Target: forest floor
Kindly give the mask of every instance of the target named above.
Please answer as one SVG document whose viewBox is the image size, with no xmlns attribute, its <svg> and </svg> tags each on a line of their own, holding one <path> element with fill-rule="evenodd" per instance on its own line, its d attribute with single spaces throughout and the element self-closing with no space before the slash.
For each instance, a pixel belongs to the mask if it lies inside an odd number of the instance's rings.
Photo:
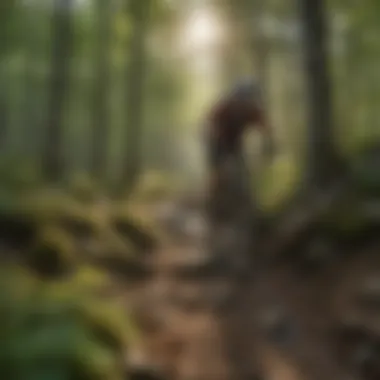
<svg viewBox="0 0 380 380">
<path fill-rule="evenodd" d="M 42 192 L 18 208 L 39 217 L 30 220 L 20 216 L 11 207 L 9 195 L 3 198 L 2 238 L 13 250 L 2 259 L 12 258 L 27 264 L 42 277 L 47 288 L 57 279 L 69 287 L 72 275 L 96 267 L 112 281 L 100 297 L 116 298 L 129 322 L 129 310 L 134 315 L 141 338 L 128 340 L 116 353 L 127 356 L 127 380 L 380 380 L 380 282 L 379 197 L 371 205 L 371 218 L 375 220 L 375 230 L 360 219 L 361 200 L 337 193 L 338 204 L 330 205 L 329 213 L 318 216 L 316 225 L 304 216 L 326 203 L 330 196 L 306 200 L 299 210 L 279 217 L 278 229 L 265 228 L 260 235 L 260 244 L 255 241 L 254 214 L 250 202 L 250 193 L 240 185 L 234 190 L 226 188 L 215 201 L 219 213 L 212 223 L 206 222 L 201 200 L 186 196 L 167 200 L 118 202 L 105 198 L 89 200 L 88 192 L 81 192 L 75 197 L 60 193 Z M 76 281 L 66 291 L 79 292 Z M 347 231 L 342 236 L 341 223 Z M 113 336 L 122 333 L 113 329 Z M 125 370 L 124 363 L 120 363 L 121 371 Z"/>
<path fill-rule="evenodd" d="M 150 258 L 153 276 L 132 291 L 133 308 L 137 312 L 144 336 L 130 356 L 133 366 L 163 374 L 165 379 L 186 380 L 247 380 L 262 379 L 266 380 L 331 379 L 371 379 L 378 375 L 377 354 L 377 337 L 380 332 L 380 266 L 379 245 L 368 247 L 360 254 L 333 258 L 320 270 L 308 274 L 304 271 L 299 271 L 297 260 L 292 259 L 253 273 L 243 280 L 230 270 L 211 270 L 216 264 L 208 265 L 212 260 L 205 238 L 208 234 L 199 211 L 184 212 L 179 205 L 171 205 L 174 213 L 178 213 L 182 216 L 175 218 L 173 240 L 158 249 Z M 230 252 L 228 266 L 242 253 L 238 249 Z M 329 249 L 322 240 L 316 244 L 320 254 L 324 254 Z M 193 226 L 179 238 L 177 229 L 181 226 Z M 220 240 L 227 239 L 228 230 L 218 235 Z"/>
</svg>

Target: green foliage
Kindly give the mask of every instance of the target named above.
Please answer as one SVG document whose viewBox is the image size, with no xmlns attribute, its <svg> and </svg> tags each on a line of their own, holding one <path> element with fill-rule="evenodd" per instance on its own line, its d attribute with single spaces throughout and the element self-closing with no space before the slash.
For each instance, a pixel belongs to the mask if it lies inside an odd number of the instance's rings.
<svg viewBox="0 0 380 380">
<path fill-rule="evenodd" d="M 2 157 L 0 161 L 0 174 L 1 188 L 13 194 L 20 194 L 36 189 L 41 182 L 40 174 L 34 163 L 22 158 L 8 157 Z"/>
<path fill-rule="evenodd" d="M 38 191 L 32 192 L 18 200 L 19 206 L 26 213 L 32 216 L 42 225 L 51 224 L 61 228 L 75 238 L 95 237 L 106 222 L 106 212 L 93 201 L 89 202 L 89 197 L 86 191 L 79 190 L 79 195 L 76 191 L 72 196 L 73 190 L 66 192 L 61 189 L 57 190 L 53 189 L 39 189 Z M 87 202 L 79 201 L 78 197 L 85 198 Z"/>
<path fill-rule="evenodd" d="M 367 225 L 367 219 L 360 206 L 360 197 L 352 193 L 348 193 L 339 198 L 321 218 L 321 225 L 334 235 L 347 238 L 361 232 Z"/>
<path fill-rule="evenodd" d="M 133 322 L 125 309 L 124 302 L 114 299 L 109 291 L 115 286 L 111 276 L 123 274 L 129 279 L 144 271 L 135 254 L 137 250 L 132 242 L 134 237 L 124 235 L 112 227 L 116 213 L 111 204 L 99 202 L 82 202 L 88 199 L 88 187 L 84 186 L 85 190 L 65 192 L 61 189 L 38 189 L 24 193 L 23 197 L 4 190 L 3 214 L 8 216 L 4 223 L 9 227 L 9 218 L 17 219 L 26 217 L 35 227 L 35 232 L 29 241 L 34 244 L 22 247 L 24 268 L 6 267 L 0 274 L 0 338 L 2 343 L 0 351 L 0 373 L 10 380 L 46 379 L 51 380 L 117 380 L 125 378 L 124 358 L 127 349 L 139 336 Z M 94 250 L 84 253 L 79 242 L 83 237 L 95 241 Z M 141 228 L 132 216 L 129 222 L 139 233 Z M 112 258 L 119 258 L 115 267 L 108 265 Z M 121 210 L 120 204 L 115 209 Z"/>
<path fill-rule="evenodd" d="M 259 175 L 255 176 L 253 183 L 253 188 L 260 204 L 266 211 L 270 213 L 274 212 L 284 205 L 285 202 L 290 199 L 297 189 L 300 179 L 300 165 L 290 156 L 280 156 L 269 166 L 265 167 Z"/>
<path fill-rule="evenodd" d="M 114 203 L 107 201 L 84 203 L 62 190 L 46 189 L 41 189 L 24 196 L 22 200 L 18 197 L 11 198 L 8 193 L 4 193 L 4 208 L 0 214 L 0 239 L 8 244 L 21 250 L 21 256 L 30 269 L 43 278 L 52 279 L 70 276 L 85 263 L 91 263 L 100 268 L 127 280 L 131 280 L 147 275 L 147 269 L 143 263 L 143 253 L 148 252 L 155 248 L 162 237 L 157 227 L 151 221 L 151 217 L 124 202 Z"/>
<path fill-rule="evenodd" d="M 153 22 L 167 23 L 173 20 L 173 18 L 175 14 L 176 6 L 175 1 L 171 0 L 150 0 L 150 10 L 153 20 Z"/>
<path fill-rule="evenodd" d="M 13 46 L 9 43 L 12 41 L 10 33 L 12 29 L 12 18 L 16 9 L 17 1 L 15 0 L 4 0 L 0 2 L 0 55 L 2 55 Z"/>
<path fill-rule="evenodd" d="M 95 297 L 88 287 L 81 287 L 78 278 L 72 283 L 68 280 L 51 284 L 38 282 L 24 270 L 15 267 L 2 269 L 0 285 L 0 335 L 2 343 L 0 351 L 0 373 L 9 380 L 47 379 L 51 380 L 60 379 L 65 380 L 88 379 L 111 380 L 122 379 L 124 370 L 122 358 L 127 347 L 136 337 L 135 330 L 124 310 L 109 301 L 105 301 Z"/>
<path fill-rule="evenodd" d="M 380 221 L 378 213 L 374 212 L 368 208 L 368 202 L 377 200 L 380 194 L 380 179 L 378 165 L 380 154 L 379 145 L 376 143 L 366 143 L 357 147 L 357 149 L 347 159 L 349 178 L 349 182 L 343 192 L 321 218 L 321 225 L 334 234 L 347 239 L 354 238 L 369 229 L 374 223 L 378 225 Z"/>
<path fill-rule="evenodd" d="M 380 148 L 378 144 L 370 143 L 361 148 L 354 156 L 351 163 L 351 173 L 353 182 L 359 191 L 376 196 L 380 196 L 380 175 L 379 171 L 380 155 Z"/>
<path fill-rule="evenodd" d="M 108 348 L 117 352 L 122 352 L 123 348 L 127 346 L 128 343 L 133 336 L 134 330 L 123 314 L 122 308 L 114 305 L 110 305 L 106 308 L 104 308 L 104 304 L 100 302 L 86 302 L 79 311 L 80 317 L 89 328 L 95 339 L 99 340 Z"/>
</svg>

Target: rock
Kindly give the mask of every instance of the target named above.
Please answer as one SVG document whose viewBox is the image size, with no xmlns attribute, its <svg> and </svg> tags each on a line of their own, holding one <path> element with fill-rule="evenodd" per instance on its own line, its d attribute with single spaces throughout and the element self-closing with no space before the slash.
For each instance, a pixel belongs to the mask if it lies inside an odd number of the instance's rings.
<svg viewBox="0 0 380 380">
<path fill-rule="evenodd" d="M 194 213 L 189 215 L 187 219 L 185 220 L 184 229 L 185 233 L 189 238 L 196 239 L 200 239 L 204 238 L 207 232 L 207 226 L 206 221 L 202 216 L 197 213 Z"/>
<path fill-rule="evenodd" d="M 122 236 L 126 238 L 139 250 L 146 252 L 151 251 L 156 248 L 157 248 L 158 242 L 153 232 L 151 233 L 132 219 L 125 216 L 119 215 L 121 216 L 114 216 L 111 220 L 111 224 L 114 229 Z"/>
</svg>

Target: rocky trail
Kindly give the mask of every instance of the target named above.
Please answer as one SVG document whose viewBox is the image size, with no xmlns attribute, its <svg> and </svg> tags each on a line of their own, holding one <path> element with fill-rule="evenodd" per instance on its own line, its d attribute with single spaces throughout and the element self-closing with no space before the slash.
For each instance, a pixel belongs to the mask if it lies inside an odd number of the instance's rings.
<svg viewBox="0 0 380 380">
<path fill-rule="evenodd" d="M 380 242 L 376 238 L 351 247 L 352 254 L 347 254 L 326 238 L 309 236 L 307 245 L 292 245 L 292 254 L 281 259 L 273 258 L 270 263 L 259 260 L 260 247 L 256 244 L 252 227 L 253 222 L 250 201 L 240 188 L 229 194 L 228 202 L 219 199 L 216 204 L 225 207 L 208 226 L 199 209 L 183 210 L 180 205 L 172 206 L 173 214 L 167 229 L 173 229 L 173 240 L 169 245 L 161 247 L 151 258 L 152 277 L 137 289 L 134 306 L 145 337 L 130 356 L 131 367 L 135 369 L 136 379 L 197 380 L 319 380 L 380 379 Z M 308 220 L 297 217 L 302 232 Z M 270 238 L 267 245 L 273 251 L 273 242 Z M 292 231 L 289 220 L 284 229 Z"/>
<path fill-rule="evenodd" d="M 164 249 L 154 275 L 139 292 L 138 305 L 140 320 L 146 335 L 138 349 L 140 357 L 137 367 L 149 373 L 152 369 L 163 379 L 205 380 L 254 379 L 362 379 L 354 371 L 360 372 L 364 362 L 373 360 L 373 345 L 365 335 L 359 340 L 351 340 L 350 336 L 358 330 L 371 328 L 370 336 L 380 332 L 379 306 L 371 305 L 366 309 L 356 305 L 359 290 L 366 286 L 374 293 L 372 303 L 376 303 L 379 296 L 380 258 L 372 253 L 339 266 L 340 273 L 337 279 L 335 268 L 329 268 L 323 276 L 306 280 L 296 276 L 293 270 L 285 265 L 271 270 L 257 278 L 246 279 L 242 282 L 237 281 L 236 276 L 227 273 L 220 274 L 205 270 L 204 258 L 197 256 L 191 247 L 175 247 L 170 251 Z M 187 253 L 190 258 L 181 262 L 178 257 Z M 348 349 L 350 361 L 346 362 Z M 345 359 L 340 362 L 340 354 Z"/>
</svg>

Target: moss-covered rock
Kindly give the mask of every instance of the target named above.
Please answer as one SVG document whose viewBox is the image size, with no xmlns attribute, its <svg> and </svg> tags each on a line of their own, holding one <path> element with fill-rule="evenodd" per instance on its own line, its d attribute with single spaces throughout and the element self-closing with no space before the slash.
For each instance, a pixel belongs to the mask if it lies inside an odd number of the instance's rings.
<svg viewBox="0 0 380 380">
<path fill-rule="evenodd" d="M 146 252 L 152 250 L 156 248 L 158 244 L 158 238 L 155 234 L 152 228 L 150 228 L 137 219 L 132 217 L 125 213 L 115 212 L 111 217 L 110 223 L 111 227 L 132 244 L 137 250 Z"/>
<path fill-rule="evenodd" d="M 69 213 L 65 213 L 60 216 L 58 216 L 56 222 L 61 228 L 72 236 L 77 239 L 86 239 L 95 238 L 98 233 L 98 226 L 95 220 L 90 215 L 86 214 L 80 214 L 74 215 Z"/>
<path fill-rule="evenodd" d="M 51 277 L 60 276 L 71 272 L 75 267 L 77 263 L 73 245 L 69 237 L 61 231 L 53 228 L 48 228 L 42 232 L 35 245 L 28 255 L 26 261 L 30 268 L 40 275 L 46 277 Z"/>
<path fill-rule="evenodd" d="M 77 345 L 76 350 L 76 356 L 74 361 L 70 380 L 122 380 L 121 360 L 116 356 L 114 351 L 104 346 L 100 345 L 95 341 L 89 338 Z"/>
<path fill-rule="evenodd" d="M 180 181 L 169 174 L 157 171 L 150 171 L 143 176 L 140 180 L 135 189 L 131 197 L 134 201 L 139 201 L 150 202 L 160 200 L 169 196 L 175 195 L 179 190 L 181 186 Z"/>
<path fill-rule="evenodd" d="M 97 239 L 101 229 L 105 228 L 108 222 L 106 212 L 102 210 L 95 204 L 89 205 L 78 202 L 67 196 L 67 194 L 57 191 L 46 190 L 31 195 L 22 201 L 21 205 L 25 213 L 29 215 L 41 226 L 52 226 L 63 231 L 73 239 L 79 246 L 83 243 Z"/>
<path fill-rule="evenodd" d="M 112 350 L 121 352 L 123 348 L 132 340 L 137 338 L 137 331 L 133 325 L 130 318 L 127 318 L 123 309 L 110 302 L 102 301 L 85 301 L 78 310 L 78 316 L 88 328 L 94 339 L 100 342 L 105 346 Z"/>
<path fill-rule="evenodd" d="M 72 178 L 68 185 L 68 191 L 71 196 L 76 200 L 80 202 L 87 203 L 93 203 L 99 198 L 100 192 L 99 186 L 90 178 L 84 174 L 78 174 Z"/>
</svg>

